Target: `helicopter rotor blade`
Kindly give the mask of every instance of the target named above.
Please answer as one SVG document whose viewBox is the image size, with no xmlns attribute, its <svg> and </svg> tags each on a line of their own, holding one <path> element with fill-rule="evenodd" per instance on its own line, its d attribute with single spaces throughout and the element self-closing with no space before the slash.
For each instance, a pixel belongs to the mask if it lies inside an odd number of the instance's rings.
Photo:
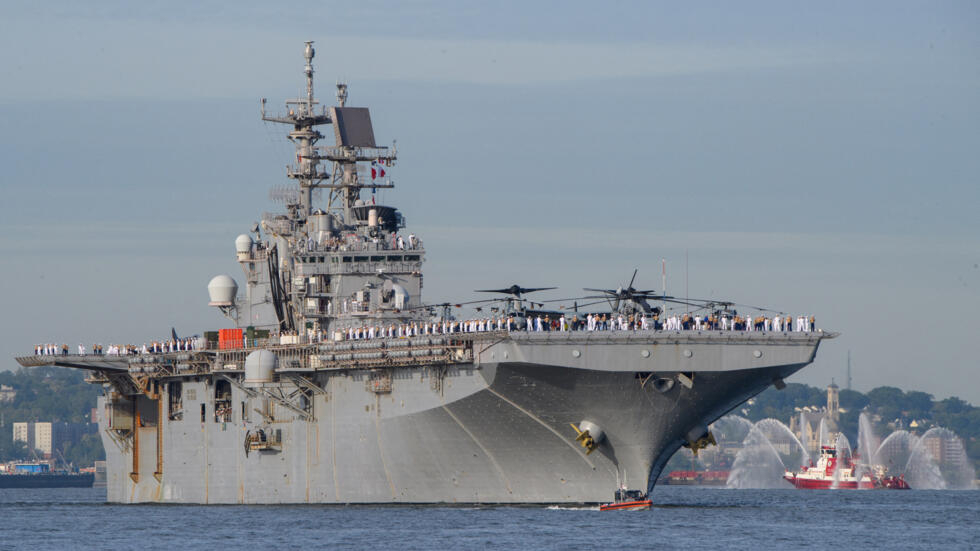
<svg viewBox="0 0 980 551">
<path fill-rule="evenodd" d="M 540 291 L 557 289 L 557 287 L 545 287 L 541 288 L 521 288 L 521 292 L 524 293 L 528 293 Z"/>
<path fill-rule="evenodd" d="M 628 289 L 632 289 L 633 284 L 635 280 L 635 278 L 638 272 L 638 268 L 636 268 L 627 288 Z"/>
<path fill-rule="evenodd" d="M 523 294 L 528 293 L 546 290 L 556 289 L 557 287 L 527 288 L 525 288 L 515 284 L 507 288 L 497 289 L 490 289 L 476 290 L 473 292 L 482 292 L 506 294 L 513 295 L 519 297 Z"/>
</svg>

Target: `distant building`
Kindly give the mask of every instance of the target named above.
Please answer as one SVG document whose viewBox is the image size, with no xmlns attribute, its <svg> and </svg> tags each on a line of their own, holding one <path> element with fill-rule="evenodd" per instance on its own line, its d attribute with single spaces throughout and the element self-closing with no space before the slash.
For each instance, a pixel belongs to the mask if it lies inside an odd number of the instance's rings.
<svg viewBox="0 0 980 551">
<path fill-rule="evenodd" d="M 60 443 L 63 439 L 62 428 L 61 424 L 48 422 L 38 422 L 34 424 L 34 448 L 43 453 L 45 458 L 50 458 L 55 448 L 55 443 Z"/>
<path fill-rule="evenodd" d="M 809 407 L 804 407 L 790 419 L 789 429 L 800 441 L 811 455 L 819 451 L 820 445 L 833 445 L 833 442 L 821 442 L 821 437 L 826 438 L 839 431 L 839 423 L 841 410 L 839 403 L 839 387 L 832 382 L 827 388 L 827 402 L 825 408 Z M 823 424 L 824 430 L 819 429 Z"/>
<path fill-rule="evenodd" d="M 39 451 L 45 459 L 50 459 L 57 449 L 64 449 L 66 444 L 76 444 L 84 434 L 97 432 L 97 425 L 90 423 L 40 422 L 18 422 L 13 424 L 13 440 L 23 442 L 31 449 Z"/>
<path fill-rule="evenodd" d="M 826 410 L 829 418 L 835 422 L 835 426 L 839 422 L 840 418 L 839 395 L 839 388 L 833 381 L 827 388 L 827 405 Z"/>
<path fill-rule="evenodd" d="M 16 422 L 12 424 L 13 430 L 12 440 L 16 442 L 18 441 L 23 442 L 29 446 L 33 446 L 33 433 L 31 430 L 31 423 L 23 422 Z"/>
<path fill-rule="evenodd" d="M 10 402 L 14 400 L 18 391 L 7 385 L 0 385 L 0 402 Z"/>
<path fill-rule="evenodd" d="M 969 460 L 962 445 L 957 439 L 949 438 L 944 438 L 940 436 L 928 436 L 923 439 L 923 444 L 939 465 L 952 466 L 957 466 L 969 464 Z"/>
</svg>

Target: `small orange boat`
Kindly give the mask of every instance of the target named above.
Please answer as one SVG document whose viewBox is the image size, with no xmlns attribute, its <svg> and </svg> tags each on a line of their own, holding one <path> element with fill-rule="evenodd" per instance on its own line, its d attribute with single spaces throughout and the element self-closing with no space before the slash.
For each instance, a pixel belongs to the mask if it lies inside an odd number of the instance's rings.
<svg viewBox="0 0 980 551">
<path fill-rule="evenodd" d="M 615 501 L 613 502 L 600 505 L 600 511 L 625 510 L 650 510 L 652 502 L 645 493 L 639 490 L 632 490 L 620 489 L 615 492 Z"/>
</svg>

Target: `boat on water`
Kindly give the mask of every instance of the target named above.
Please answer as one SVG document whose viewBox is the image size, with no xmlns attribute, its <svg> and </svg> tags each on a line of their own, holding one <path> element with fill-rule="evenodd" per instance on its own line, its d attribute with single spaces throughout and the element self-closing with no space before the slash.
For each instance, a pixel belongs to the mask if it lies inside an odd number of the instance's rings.
<svg viewBox="0 0 980 551">
<path fill-rule="evenodd" d="M 94 482 L 94 473 L 69 471 L 65 470 L 52 470 L 49 464 L 40 462 L 13 462 L 3 466 L 0 470 L 0 488 L 43 488 L 92 487 Z"/>
<path fill-rule="evenodd" d="M 725 470 L 675 470 L 668 473 L 666 477 L 660 480 L 667 485 L 686 485 L 709 486 L 725 486 L 729 475 L 731 471 Z"/>
<path fill-rule="evenodd" d="M 285 126 L 296 153 L 285 174 L 293 183 L 273 193 L 285 209 L 265 215 L 234 240 L 234 259 L 244 275 L 244 294 L 230 275 L 217 275 L 208 286 L 210 303 L 235 326 L 200 332 L 203 337 L 156 342 L 109 347 L 109 353 L 36 355 L 16 358 L 22 366 L 53 365 L 88 370 L 90 382 L 104 389 L 97 410 L 105 453 L 108 502 L 233 503 L 468 503 L 601 504 L 629 471 L 632 496 L 606 509 L 641 508 L 668 460 L 683 445 L 695 452 L 716 442 L 707 426 L 768 387 L 784 388 L 784 379 L 813 362 L 820 342 L 837 334 L 819 330 L 803 315 L 794 319 L 780 312 L 719 301 L 681 300 L 633 287 L 635 277 L 619 288 L 583 288 L 587 295 L 563 305 L 526 300 L 526 294 L 550 289 L 518 286 L 478 290 L 498 295 L 498 299 L 424 303 L 422 269 L 428 252 L 401 212 L 374 192 L 391 189 L 397 149 L 377 144 L 368 108 L 349 106 L 347 83 L 337 83 L 337 105 L 327 107 L 314 98 L 313 43 L 306 43 L 306 93 L 277 114 L 261 110 L 262 121 Z M 474 250 L 473 273 L 504 258 Z M 459 319 L 461 303 L 483 305 L 470 319 Z M 599 304 L 600 311 L 578 309 L 582 303 Z M 623 263 L 649 253 L 635 250 Z"/>
<path fill-rule="evenodd" d="M 846 450 L 841 451 L 832 446 L 821 446 L 820 455 L 816 463 L 802 466 L 798 472 L 786 471 L 784 479 L 799 489 L 911 489 L 903 475 L 895 476 L 887 474 L 885 466 L 860 464 L 858 456 L 849 454 Z"/>
<path fill-rule="evenodd" d="M 649 510 L 652 505 L 652 503 L 647 494 L 639 490 L 630 490 L 623 488 L 619 488 L 615 493 L 613 502 L 607 503 L 600 505 L 600 511 L 640 510 Z"/>
</svg>

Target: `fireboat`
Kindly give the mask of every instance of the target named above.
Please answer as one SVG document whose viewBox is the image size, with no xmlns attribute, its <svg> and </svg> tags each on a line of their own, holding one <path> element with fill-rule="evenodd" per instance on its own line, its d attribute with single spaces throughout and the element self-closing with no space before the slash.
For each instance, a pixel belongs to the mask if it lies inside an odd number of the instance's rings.
<svg viewBox="0 0 980 551">
<path fill-rule="evenodd" d="M 821 446 L 820 457 L 814 466 L 812 459 L 809 466 L 802 466 L 799 472 L 786 471 L 783 478 L 799 489 L 911 489 L 904 479 L 904 474 L 897 476 L 887 474 L 887 468 L 882 465 L 865 465 L 855 462 L 859 457 L 845 452 L 838 458 L 838 450 L 832 446 Z"/>
</svg>

